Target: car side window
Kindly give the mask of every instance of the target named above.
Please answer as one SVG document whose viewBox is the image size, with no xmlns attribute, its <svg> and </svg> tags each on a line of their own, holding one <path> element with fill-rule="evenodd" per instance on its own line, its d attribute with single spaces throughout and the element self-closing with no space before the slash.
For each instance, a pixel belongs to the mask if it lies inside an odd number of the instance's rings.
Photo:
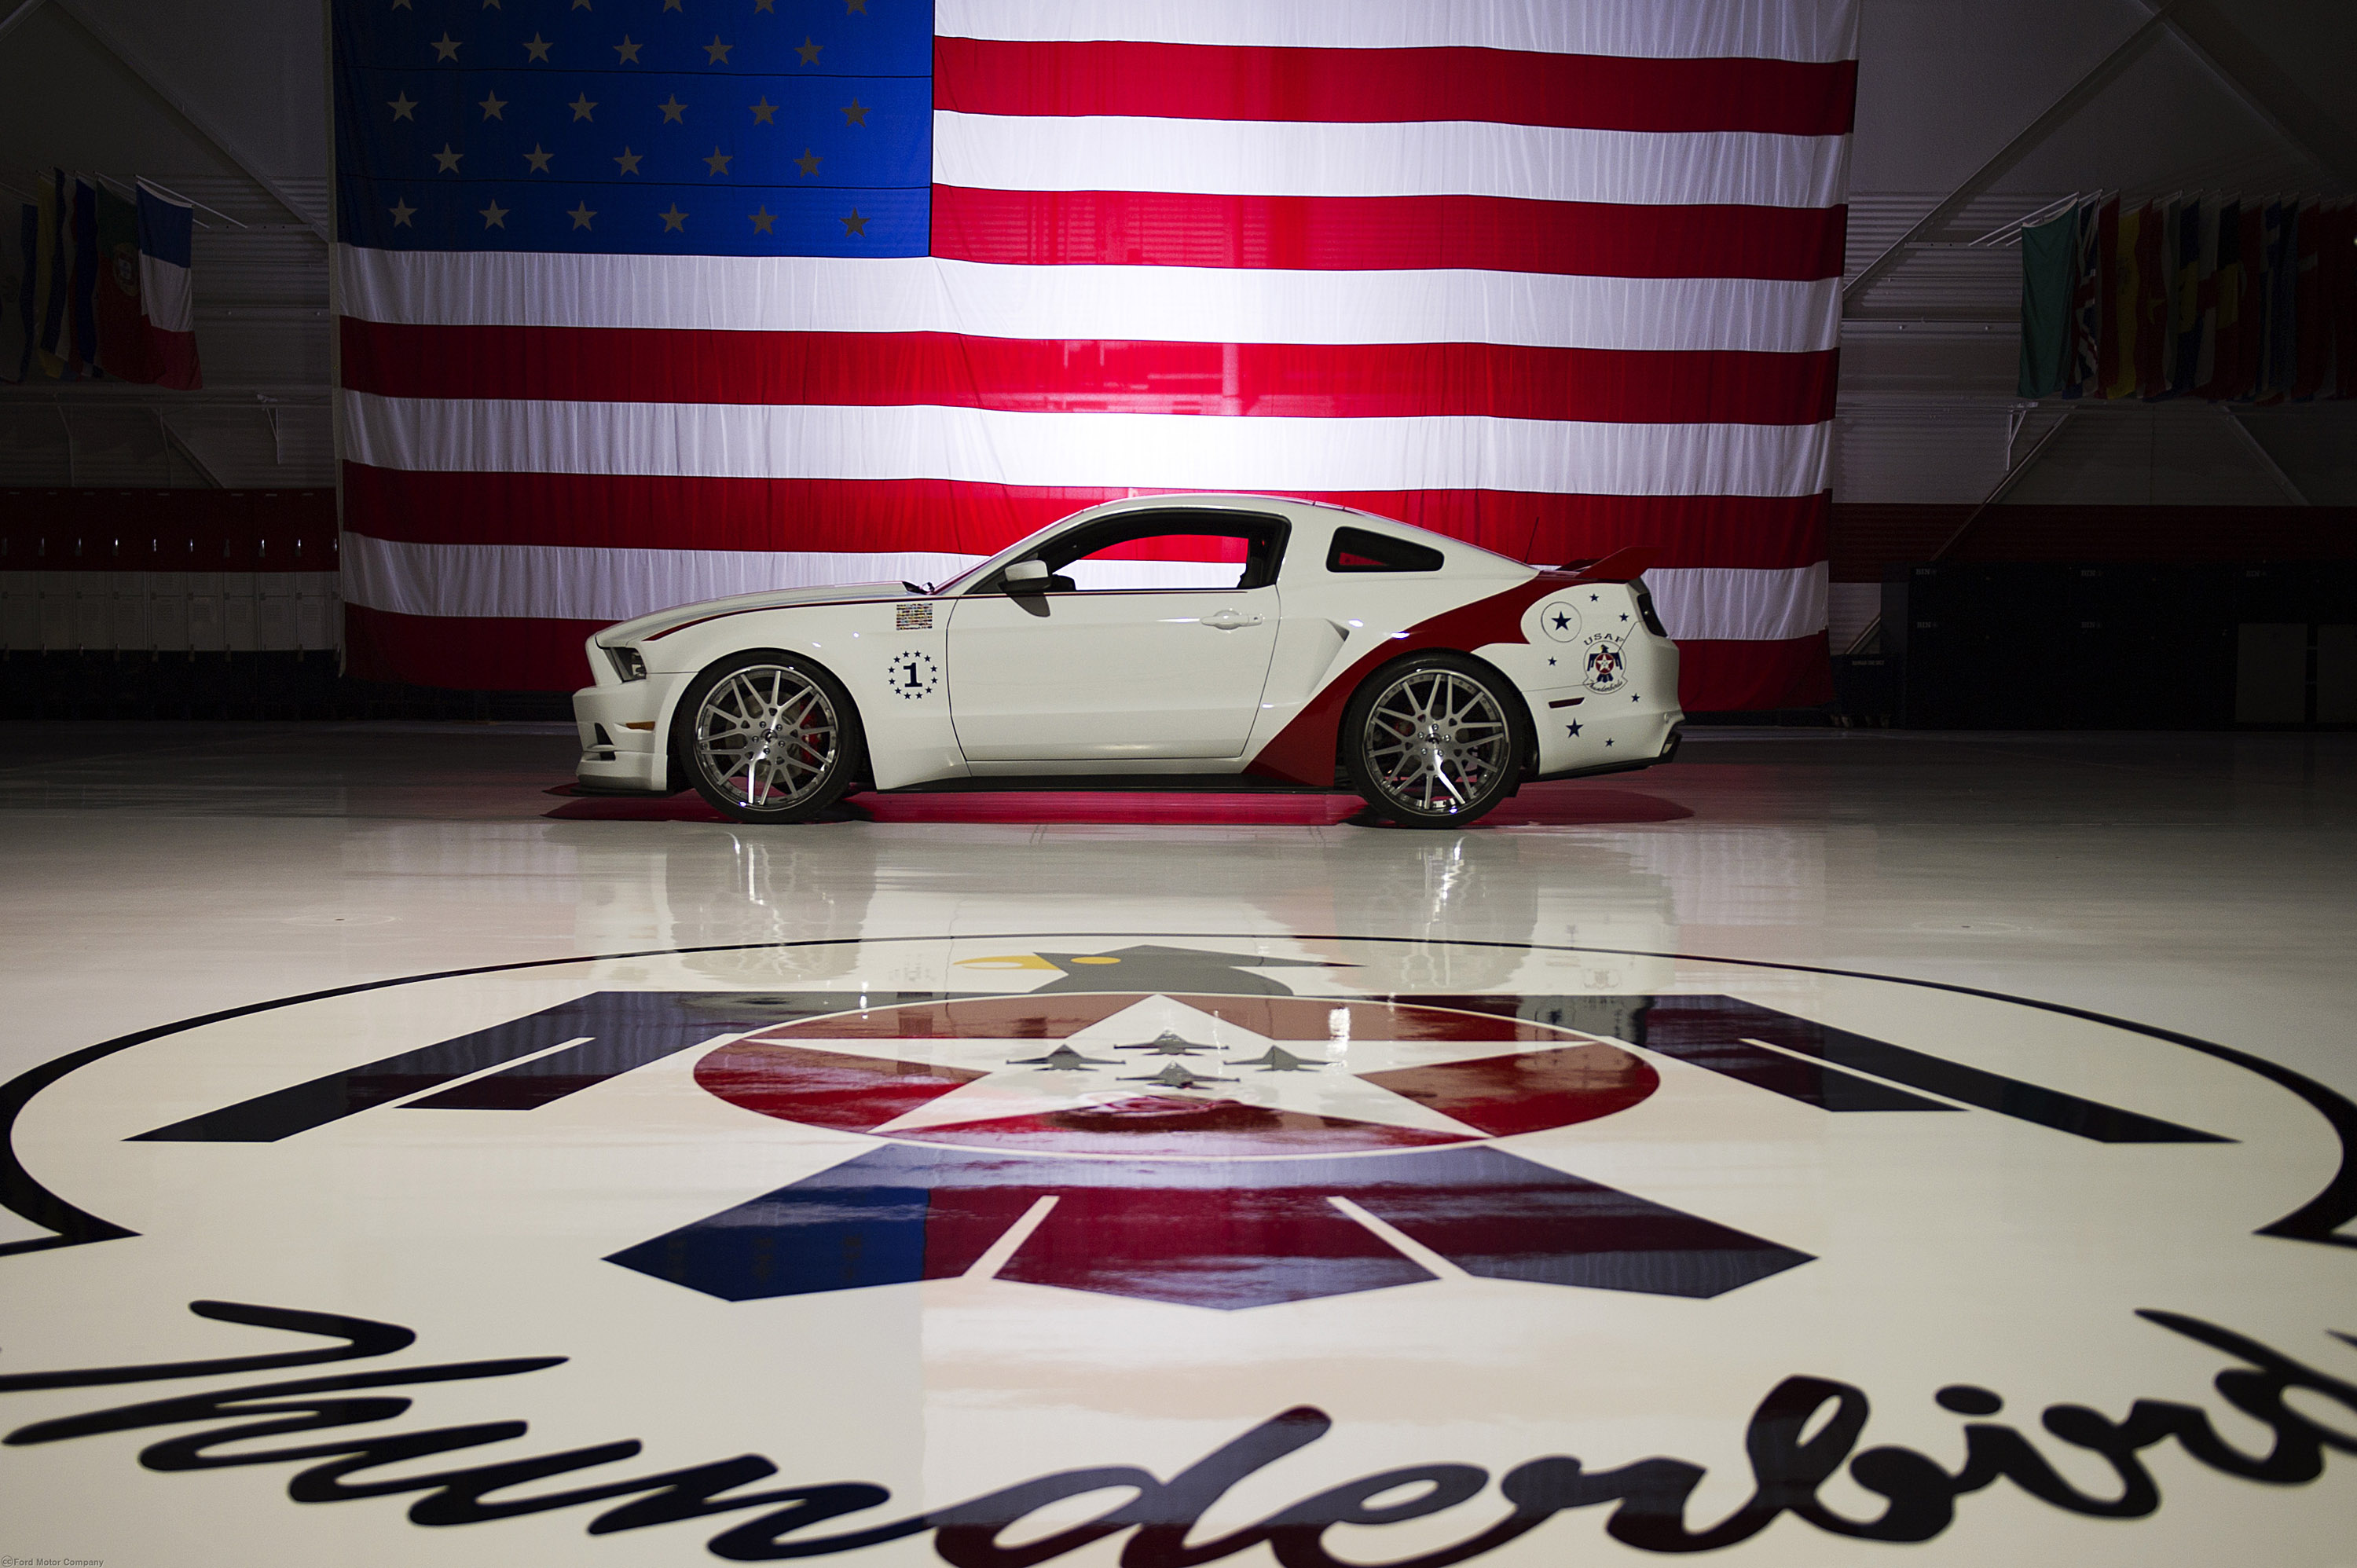
<svg viewBox="0 0 2357 1568">
<path fill-rule="evenodd" d="M 1345 526 L 1336 529 L 1326 560 L 1327 571 L 1338 573 L 1404 573 L 1437 571 L 1444 565 L 1444 554 L 1437 549 L 1370 531 Z"/>
<path fill-rule="evenodd" d="M 1195 591 L 1263 587 L 1274 583 L 1288 526 L 1280 519 L 1247 514 L 1170 511 L 1124 514 L 1056 538 L 1032 553 L 1049 569 L 1046 592 Z M 982 591 L 996 591 L 996 584 L 985 584 Z"/>
</svg>

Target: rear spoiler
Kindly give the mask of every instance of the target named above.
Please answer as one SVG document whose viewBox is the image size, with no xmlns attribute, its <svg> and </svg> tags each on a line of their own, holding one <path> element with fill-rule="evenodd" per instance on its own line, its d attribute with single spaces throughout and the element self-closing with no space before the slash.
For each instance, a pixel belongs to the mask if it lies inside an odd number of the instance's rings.
<svg viewBox="0 0 2357 1568">
<path fill-rule="evenodd" d="M 1635 580 L 1655 562 L 1662 551 L 1656 546 L 1636 545 L 1620 548 L 1601 558 L 1569 562 L 1555 569 L 1574 574 L 1584 581 L 1608 583 L 1624 583 Z"/>
</svg>

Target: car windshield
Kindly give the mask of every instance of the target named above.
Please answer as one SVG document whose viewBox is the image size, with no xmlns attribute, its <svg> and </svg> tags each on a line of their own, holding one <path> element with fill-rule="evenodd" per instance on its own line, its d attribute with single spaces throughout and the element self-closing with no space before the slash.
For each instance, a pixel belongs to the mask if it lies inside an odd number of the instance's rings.
<svg viewBox="0 0 2357 1568">
<path fill-rule="evenodd" d="M 1056 521 L 977 562 L 964 570 L 932 585 L 928 591 L 931 596 L 938 596 L 956 593 L 971 583 L 985 567 L 1002 557 L 1024 549 L 1064 528 L 1073 518 L 1081 514 L 1076 512 Z"/>
</svg>

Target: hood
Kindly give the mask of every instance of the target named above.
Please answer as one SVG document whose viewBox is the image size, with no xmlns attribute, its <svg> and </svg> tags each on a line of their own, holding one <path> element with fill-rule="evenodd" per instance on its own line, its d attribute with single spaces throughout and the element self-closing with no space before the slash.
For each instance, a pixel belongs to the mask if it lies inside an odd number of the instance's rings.
<svg viewBox="0 0 2357 1568">
<path fill-rule="evenodd" d="M 674 607 L 611 626 L 595 636 L 596 643 L 608 647 L 630 643 L 713 616 L 746 610 L 780 608 L 840 600 L 923 597 L 924 592 L 903 581 L 770 590 Z"/>
</svg>

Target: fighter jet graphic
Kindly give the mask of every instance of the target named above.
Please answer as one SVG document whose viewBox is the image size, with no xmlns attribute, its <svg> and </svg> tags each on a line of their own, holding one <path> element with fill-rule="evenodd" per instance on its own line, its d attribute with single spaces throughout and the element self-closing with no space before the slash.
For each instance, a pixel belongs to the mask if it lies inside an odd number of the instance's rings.
<svg viewBox="0 0 2357 1568">
<path fill-rule="evenodd" d="M 1173 1061 L 1165 1066 L 1158 1073 L 1147 1076 L 1125 1078 L 1121 1081 L 1151 1082 L 1174 1090 L 1192 1090 L 1207 1084 L 1234 1082 L 1233 1079 L 1198 1074 L 1183 1063 Z"/>
<path fill-rule="evenodd" d="M 997 970 L 1031 970 L 1059 972 L 1059 978 L 1037 988 L 1033 994 L 1081 992 L 1121 992 L 1288 995 L 1294 993 L 1273 978 L 1249 972 L 1280 967 L 1347 968 L 1353 966 L 1333 962 L 1143 944 L 1092 954 L 1039 951 L 960 960 L 961 967 Z"/>
<path fill-rule="evenodd" d="M 1067 1044 L 1060 1044 L 1049 1053 L 1040 1058 L 1011 1059 L 1006 1065 L 1036 1066 L 1046 1071 L 1085 1071 L 1096 1066 L 1124 1065 L 1114 1059 L 1087 1058 Z"/>
<path fill-rule="evenodd" d="M 1187 1041 L 1173 1031 L 1165 1028 L 1153 1041 L 1141 1044 L 1115 1047 L 1118 1050 L 1149 1052 L 1159 1056 L 1182 1057 L 1211 1052 L 1214 1048 Z"/>
<path fill-rule="evenodd" d="M 1301 1057 L 1272 1044 L 1265 1054 L 1257 1058 L 1240 1060 L 1226 1060 L 1222 1064 L 1244 1068 L 1256 1068 L 1265 1072 L 1283 1072 L 1312 1070 L 1330 1064 L 1324 1060 Z"/>
</svg>

